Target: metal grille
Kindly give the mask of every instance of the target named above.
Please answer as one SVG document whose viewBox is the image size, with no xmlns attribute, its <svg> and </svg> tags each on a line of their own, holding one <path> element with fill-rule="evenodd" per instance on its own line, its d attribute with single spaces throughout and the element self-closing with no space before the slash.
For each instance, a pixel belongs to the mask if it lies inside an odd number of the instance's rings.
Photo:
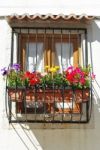
<svg viewBox="0 0 100 150">
<path fill-rule="evenodd" d="M 71 87 L 66 87 L 64 86 L 58 87 L 54 85 L 52 87 L 44 88 L 35 86 L 31 88 L 11 88 L 7 87 L 7 93 L 9 110 L 8 114 L 9 122 L 50 122 L 59 123 L 63 122 L 76 123 L 86 123 L 89 121 L 91 113 L 91 102 L 92 104 L 91 90 L 89 89 L 74 89 Z M 12 104 L 16 104 L 16 110 L 17 111 L 13 112 Z M 7 103 L 7 98 L 6 100 L 6 105 Z M 20 118 L 19 116 L 20 113 Z"/>
<path fill-rule="evenodd" d="M 73 29 L 67 28 L 12 28 L 12 38 L 11 55 L 11 64 L 13 64 L 14 60 L 14 53 L 17 53 L 17 62 L 20 63 L 21 63 L 21 39 L 22 35 L 26 37 L 27 41 L 27 42 L 29 46 L 29 39 L 30 39 L 32 35 L 34 35 L 34 39 L 36 43 L 36 49 L 35 47 L 36 55 L 36 64 L 37 62 L 37 44 L 39 41 L 39 35 L 41 35 L 42 36 L 44 49 L 46 48 L 46 40 L 48 36 L 52 38 L 51 39 L 49 43 L 50 47 L 52 52 L 54 48 L 53 42 L 54 44 L 56 37 L 57 34 L 59 36 L 59 40 L 61 44 L 61 53 L 60 51 L 61 57 L 61 65 L 62 63 L 62 49 L 63 35 L 66 41 L 66 39 L 67 39 L 69 47 L 69 59 L 70 61 L 71 53 L 71 39 L 74 40 L 76 39 L 76 41 L 75 41 L 78 48 L 78 53 L 81 48 L 82 58 L 81 62 L 78 62 L 79 65 L 88 65 L 88 59 L 87 42 L 87 30 L 84 28 L 77 29 L 71 28 Z M 68 62 L 71 64 L 69 65 L 74 65 L 70 63 L 72 62 Z M 16 40 L 17 42 L 17 47 L 16 44 Z M 76 37 L 74 37 L 75 34 Z M 29 49 L 29 47 L 28 45 L 28 49 Z M 79 57 L 81 57 L 80 55 Z"/>
<path fill-rule="evenodd" d="M 64 122 L 75 123 L 87 123 L 89 120 L 91 115 L 92 101 L 92 90 L 90 89 L 75 89 L 69 86 L 67 87 L 62 84 L 61 86 L 58 86 L 53 83 L 52 86 L 45 87 L 41 87 L 41 85 L 28 88 L 25 87 L 21 88 L 15 87 L 17 88 L 11 88 L 7 87 L 6 90 L 6 109 L 8 116 L 9 122 L 45 122 L 60 123 Z M 52 49 L 54 48 L 53 43 L 55 38 L 54 38 L 56 34 L 60 35 L 61 49 L 61 64 L 63 69 L 62 60 L 62 47 L 63 35 L 68 37 L 69 49 L 69 59 L 71 56 L 71 41 L 72 35 L 76 35 L 77 37 L 77 46 L 81 48 L 83 57 L 81 62 L 78 62 L 78 64 L 83 63 L 81 64 L 87 66 L 88 62 L 87 41 L 86 36 L 87 38 L 87 33 L 86 29 L 76 29 L 64 28 L 66 29 L 60 28 L 12 28 L 12 37 L 11 56 L 11 63 L 12 65 L 15 60 L 13 59 L 16 59 L 18 63 L 21 63 L 21 38 L 23 34 L 27 37 L 28 49 L 29 51 L 29 41 L 31 34 L 35 35 L 35 39 L 36 43 L 38 42 L 38 35 L 41 34 L 43 38 L 44 45 L 43 46 L 44 50 L 46 44 L 45 42 L 48 35 L 51 35 L 51 43 L 48 43 L 51 45 Z M 13 112 L 12 105 L 15 104 L 15 112 Z M 37 44 L 36 45 L 36 64 L 37 62 Z M 17 53 L 17 58 L 14 58 L 15 53 Z M 15 39 L 17 42 L 17 44 L 15 44 Z M 17 45 L 16 47 L 15 49 L 15 45 Z M 70 61 L 70 65 L 72 65 L 71 63 Z M 19 116 L 20 113 L 20 118 Z"/>
</svg>

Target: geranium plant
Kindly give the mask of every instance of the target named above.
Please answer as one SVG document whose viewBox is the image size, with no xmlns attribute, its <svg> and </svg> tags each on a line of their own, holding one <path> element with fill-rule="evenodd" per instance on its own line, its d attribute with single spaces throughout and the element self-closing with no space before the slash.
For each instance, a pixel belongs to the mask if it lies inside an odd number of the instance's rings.
<svg viewBox="0 0 100 150">
<path fill-rule="evenodd" d="M 37 72 L 31 72 L 27 71 L 25 72 L 21 71 L 21 68 L 19 64 L 15 64 L 11 65 L 11 66 L 7 68 L 5 67 L 2 69 L 1 70 L 3 76 L 7 78 L 7 86 L 12 87 L 21 87 L 25 86 L 26 87 L 34 85 L 40 82 L 39 76 Z"/>
<path fill-rule="evenodd" d="M 59 66 L 55 66 L 51 67 L 47 66 L 45 67 L 45 71 L 44 73 L 40 73 L 35 71 L 34 72 L 24 71 L 26 72 L 21 71 L 21 68 L 19 64 L 14 64 L 10 66 L 11 67 L 1 69 L 2 75 L 7 77 L 7 85 L 10 87 L 23 87 L 21 86 L 27 87 L 37 85 L 37 84 L 43 86 L 47 87 L 48 85 L 52 86 L 55 85 L 59 86 L 63 85 L 67 86 L 71 86 L 75 88 L 89 88 L 92 80 L 96 77 L 95 76 L 94 74 L 91 74 L 91 69 L 90 65 L 87 67 L 77 67 L 71 66 L 66 69 L 67 70 L 62 73 L 59 73 Z"/>
<path fill-rule="evenodd" d="M 69 82 L 67 83 L 73 87 L 80 88 L 89 88 L 91 83 L 91 79 L 92 81 L 95 77 L 96 76 L 92 73 L 91 75 L 91 68 L 89 64 L 88 67 L 74 67 L 72 66 L 68 67 L 66 71 L 65 70 L 66 80 Z"/>
<path fill-rule="evenodd" d="M 27 72 L 23 73 L 22 80 L 24 85 L 27 86 L 32 86 L 40 83 L 40 74 L 36 72 L 32 72 L 26 71 Z"/>
</svg>

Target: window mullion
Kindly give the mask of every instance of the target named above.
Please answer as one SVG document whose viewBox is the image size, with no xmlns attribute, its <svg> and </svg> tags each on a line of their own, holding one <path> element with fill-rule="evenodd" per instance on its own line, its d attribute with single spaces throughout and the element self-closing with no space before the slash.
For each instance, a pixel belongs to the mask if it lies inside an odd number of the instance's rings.
<svg viewBox="0 0 100 150">
<path fill-rule="evenodd" d="M 86 68 L 88 65 L 88 56 L 87 43 L 87 30 L 85 30 L 85 56 L 86 64 Z"/>
<path fill-rule="evenodd" d="M 10 63 L 13 64 L 13 59 L 14 47 L 14 30 L 12 29 L 11 42 L 11 58 Z"/>
<path fill-rule="evenodd" d="M 69 65 L 73 65 L 71 63 L 71 52 L 72 54 L 71 49 L 71 30 L 69 30 L 68 39 L 68 41 L 69 45 L 68 43 L 69 47 Z"/>
<path fill-rule="evenodd" d="M 47 55 L 46 48 L 46 29 L 44 29 L 44 35 L 43 39 L 44 37 L 43 42 L 43 50 L 44 56 L 43 54 L 44 58 L 44 68 L 45 70 L 45 66 L 47 65 L 47 60 L 46 53 Z"/>
<path fill-rule="evenodd" d="M 26 54 L 25 58 L 26 56 L 26 66 L 24 66 L 25 71 L 26 70 L 29 69 L 28 58 L 29 60 L 28 56 L 29 58 L 29 27 L 28 29 L 27 33 L 28 31 L 27 40 L 27 45 Z"/>
<path fill-rule="evenodd" d="M 21 42 L 21 28 L 20 28 L 17 39 L 17 53 L 18 51 L 17 56 L 17 63 L 19 63 L 20 65 L 21 61 L 21 53 L 20 52 L 21 44 L 20 40 Z"/>
<path fill-rule="evenodd" d="M 37 44 L 38 40 L 37 37 L 38 39 L 37 35 L 38 37 L 38 29 L 36 29 L 36 35 L 35 39 L 36 43 L 36 64 L 34 64 L 36 67 L 35 69 L 37 69 L 37 55 L 38 47 L 38 42 Z"/>
<path fill-rule="evenodd" d="M 52 45 L 51 50 L 51 66 L 54 66 L 55 65 L 54 58 L 54 29 L 52 29 L 52 39 L 51 40 L 52 44 L 50 45 Z"/>
<path fill-rule="evenodd" d="M 61 34 L 60 38 L 61 42 L 61 69 L 63 72 L 63 57 L 62 59 L 63 55 L 62 57 L 63 53 L 62 44 L 62 28 L 61 30 Z"/>
</svg>

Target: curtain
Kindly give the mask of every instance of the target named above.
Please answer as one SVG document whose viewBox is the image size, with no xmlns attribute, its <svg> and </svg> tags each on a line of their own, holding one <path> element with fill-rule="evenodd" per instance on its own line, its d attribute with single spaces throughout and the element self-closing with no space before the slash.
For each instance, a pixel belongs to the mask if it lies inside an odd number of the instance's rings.
<svg viewBox="0 0 100 150">
<path fill-rule="evenodd" d="M 36 43 L 28 43 L 26 47 L 27 47 L 26 50 L 26 70 L 28 70 L 32 72 L 36 70 L 36 71 L 43 72 L 44 68 L 44 64 L 43 51 L 43 43 L 42 42 L 38 43 L 40 42 Z"/>
<path fill-rule="evenodd" d="M 56 43 L 55 47 L 56 51 L 56 63 L 55 64 L 60 66 L 60 72 L 64 71 L 64 69 L 65 71 L 67 67 L 71 65 L 73 65 L 73 44 L 72 43 L 68 44 L 70 43 Z"/>
</svg>

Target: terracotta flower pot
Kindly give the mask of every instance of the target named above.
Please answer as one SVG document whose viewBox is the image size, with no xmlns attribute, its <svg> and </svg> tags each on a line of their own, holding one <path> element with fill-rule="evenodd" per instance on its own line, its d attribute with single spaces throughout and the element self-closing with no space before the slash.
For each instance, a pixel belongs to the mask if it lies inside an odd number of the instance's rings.
<svg viewBox="0 0 100 150">
<path fill-rule="evenodd" d="M 90 90 L 89 88 L 83 89 L 75 89 L 73 90 L 72 88 L 64 89 L 54 89 L 48 88 L 44 90 L 42 89 L 37 89 L 37 90 L 29 88 L 28 89 L 24 89 L 16 88 L 18 89 L 10 88 L 8 90 L 8 95 L 10 99 L 11 100 L 17 102 L 17 109 L 18 113 L 20 109 L 21 112 L 24 108 L 23 104 L 26 100 L 26 107 L 29 108 L 33 108 L 37 107 L 36 109 L 40 107 L 43 108 L 45 103 L 45 106 L 46 112 L 50 112 L 51 113 L 55 111 L 55 112 L 57 111 L 59 113 L 69 113 L 74 112 L 72 113 L 77 113 L 81 111 L 81 103 L 86 102 L 89 100 Z"/>
<path fill-rule="evenodd" d="M 83 103 L 89 101 L 90 91 L 90 89 L 88 88 L 84 89 L 75 89 L 74 91 L 74 95 L 76 103 Z"/>
<path fill-rule="evenodd" d="M 24 92 L 23 89 L 19 88 L 14 88 L 8 87 L 8 97 L 10 102 L 13 102 L 11 101 L 16 102 L 16 111 L 17 113 L 21 113 L 23 110 L 23 96 Z"/>
<path fill-rule="evenodd" d="M 22 101 L 23 97 L 23 93 L 22 89 L 17 88 L 19 89 L 12 88 L 8 88 L 8 95 L 10 100 L 18 102 L 16 101 Z"/>
</svg>

